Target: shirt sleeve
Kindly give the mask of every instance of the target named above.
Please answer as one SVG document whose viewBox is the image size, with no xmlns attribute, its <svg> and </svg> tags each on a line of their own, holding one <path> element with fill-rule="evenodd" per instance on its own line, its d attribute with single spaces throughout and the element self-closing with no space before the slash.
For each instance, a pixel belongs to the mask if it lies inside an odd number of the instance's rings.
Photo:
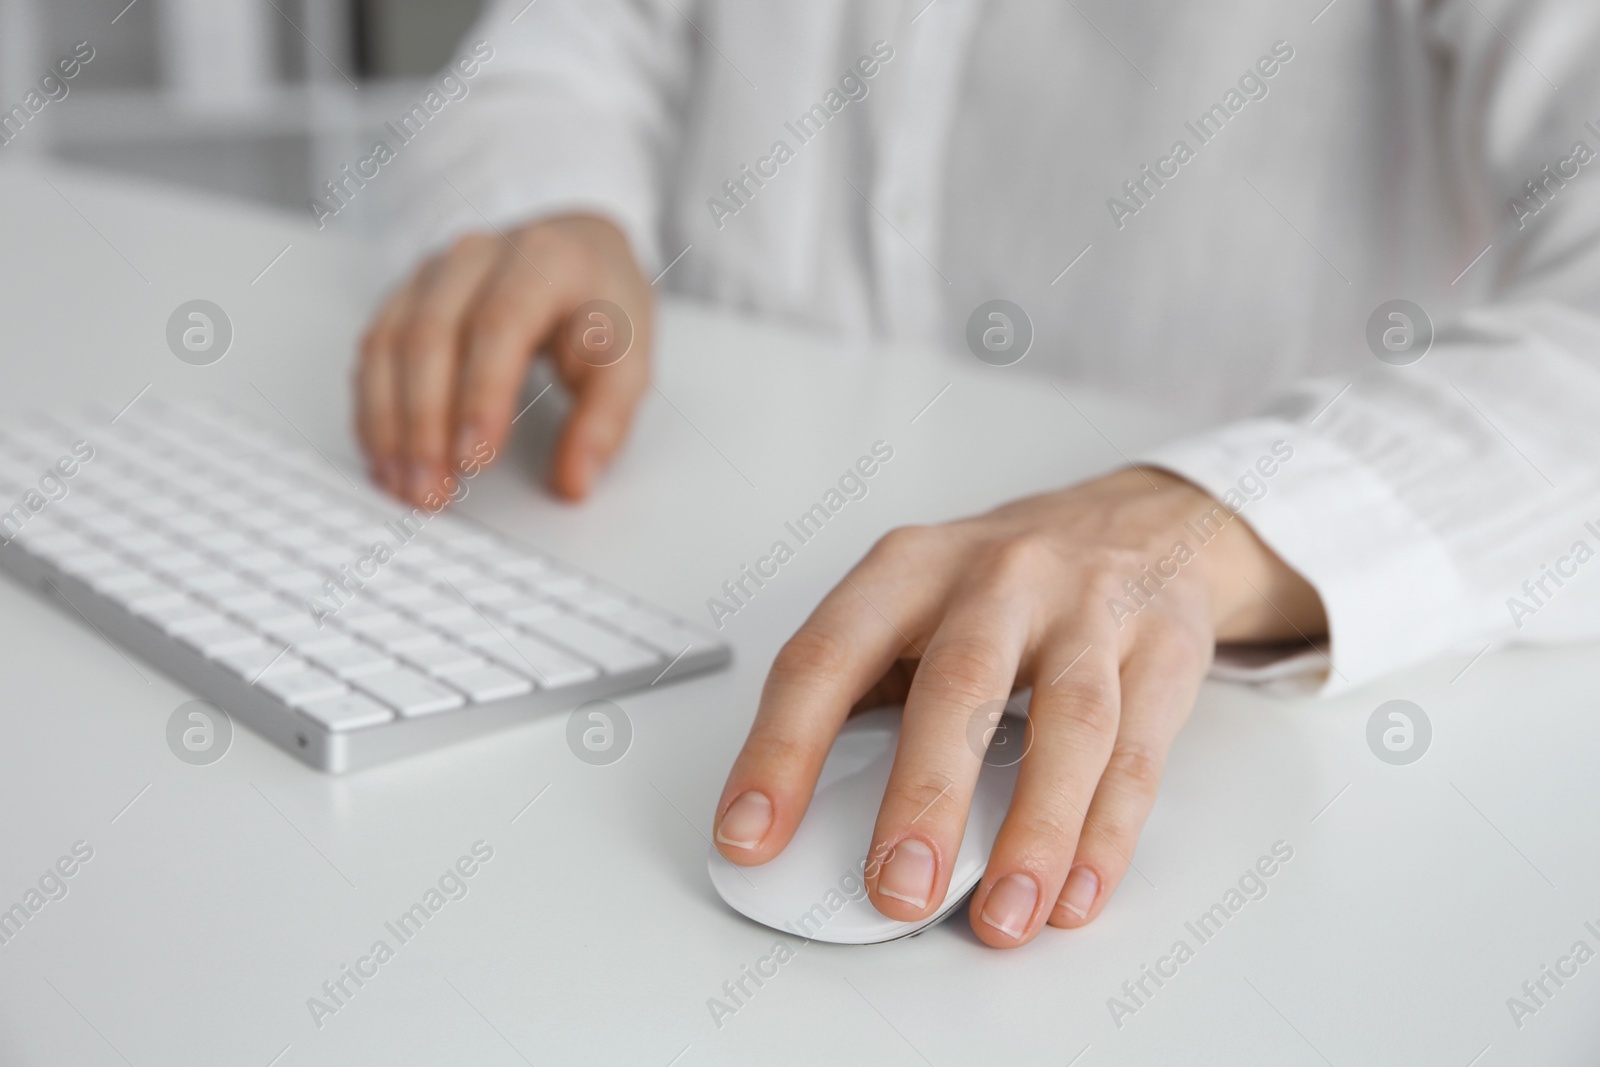
<svg viewBox="0 0 1600 1067">
<path fill-rule="evenodd" d="M 663 0 L 492 0 L 464 41 L 463 51 L 490 49 L 466 97 L 445 121 L 428 128 L 404 154 L 394 214 L 393 259 L 404 267 L 463 232 L 493 227 L 504 230 L 544 216 L 579 211 L 599 214 L 619 225 L 647 273 L 659 267 L 659 217 L 667 153 L 677 136 L 692 56 L 690 22 Z"/>
<path fill-rule="evenodd" d="M 1219 674 L 1298 683 L 1331 694 L 1446 652 L 1473 656 L 1496 644 L 1600 640 L 1600 273 L 1600 110 L 1586 117 L 1568 103 L 1600 100 L 1600 77 L 1589 57 L 1600 36 L 1600 8 L 1559 3 L 1439 2 L 1423 4 L 1428 45 L 1438 54 L 1438 137 L 1454 186 L 1442 192 L 1466 233 L 1483 233 L 1484 256 L 1460 285 L 1467 295 L 1436 323 L 1403 312 L 1395 344 L 1418 343 L 1431 325 L 1431 344 L 1419 361 L 1397 366 L 1362 354 L 1347 374 L 1299 382 L 1259 416 L 1168 444 L 1134 458 L 1184 476 L 1226 504 L 1320 593 L 1330 625 L 1325 648 L 1282 658 L 1219 655 Z"/>
</svg>

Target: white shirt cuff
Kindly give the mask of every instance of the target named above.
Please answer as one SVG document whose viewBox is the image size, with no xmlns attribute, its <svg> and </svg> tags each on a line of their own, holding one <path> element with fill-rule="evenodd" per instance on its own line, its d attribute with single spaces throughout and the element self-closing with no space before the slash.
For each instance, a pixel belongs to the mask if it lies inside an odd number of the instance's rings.
<svg viewBox="0 0 1600 1067">
<path fill-rule="evenodd" d="M 1469 636 L 1459 631 L 1468 614 L 1464 582 L 1443 544 L 1376 473 L 1310 427 L 1276 418 L 1253 418 L 1146 451 L 1135 462 L 1167 469 L 1206 490 L 1247 522 L 1264 543 L 1313 586 L 1321 598 L 1330 627 L 1326 651 L 1298 648 L 1262 660 L 1260 651 L 1220 649 L 1215 676 L 1287 683 L 1292 673 L 1300 686 L 1328 696 L 1465 645 Z"/>
</svg>

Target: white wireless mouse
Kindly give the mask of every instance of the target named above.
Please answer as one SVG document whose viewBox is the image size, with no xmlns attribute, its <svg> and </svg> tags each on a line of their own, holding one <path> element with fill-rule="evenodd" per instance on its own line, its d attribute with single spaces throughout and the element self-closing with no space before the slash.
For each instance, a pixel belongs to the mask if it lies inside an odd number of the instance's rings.
<svg viewBox="0 0 1600 1067">
<path fill-rule="evenodd" d="M 900 727 L 900 708 L 889 706 L 852 717 L 841 730 L 826 761 L 808 811 L 788 846 L 776 858 L 760 866 L 742 867 L 730 863 L 712 848 L 708 863 L 711 880 L 724 901 L 740 913 L 760 923 L 798 937 L 842 944 L 874 944 L 914 934 L 942 920 L 955 910 L 980 881 L 994 840 L 1004 818 L 1015 782 L 1016 762 L 994 754 L 998 746 L 992 746 L 981 772 L 945 900 L 929 917 L 917 922 L 900 922 L 882 915 L 867 898 L 863 876 L 873 829 L 892 765 Z"/>
</svg>

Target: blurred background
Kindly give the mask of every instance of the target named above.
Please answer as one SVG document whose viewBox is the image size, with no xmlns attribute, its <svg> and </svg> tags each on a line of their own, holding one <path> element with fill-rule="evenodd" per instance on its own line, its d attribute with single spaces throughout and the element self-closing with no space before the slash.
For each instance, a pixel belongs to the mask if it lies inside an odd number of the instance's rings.
<svg viewBox="0 0 1600 1067">
<path fill-rule="evenodd" d="M 48 104 L 49 114 L 0 149 L 0 163 L 44 157 L 237 195 L 304 211 L 318 184 L 371 145 L 381 126 L 416 98 L 418 88 L 447 61 L 484 0 L 132 0 L 0 0 L 0 112 L 13 107 L 81 40 L 95 48 L 94 58 L 70 84 L 66 99 Z"/>
</svg>

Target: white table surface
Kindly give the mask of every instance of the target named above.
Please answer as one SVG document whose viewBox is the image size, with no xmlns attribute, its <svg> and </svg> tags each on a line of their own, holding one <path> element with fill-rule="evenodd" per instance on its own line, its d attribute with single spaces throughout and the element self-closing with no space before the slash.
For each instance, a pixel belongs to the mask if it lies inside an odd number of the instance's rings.
<svg viewBox="0 0 1600 1067">
<path fill-rule="evenodd" d="M 628 449 L 590 503 L 572 508 L 545 493 L 538 476 L 559 408 L 553 391 L 522 421 L 511 459 L 474 484 L 466 511 L 690 617 L 879 438 L 894 445 L 894 461 L 724 629 L 737 655 L 732 670 L 619 700 L 637 729 L 632 749 L 614 766 L 586 766 L 566 748 L 563 716 L 345 778 L 318 774 L 243 729 L 221 763 L 189 767 L 166 750 L 164 723 L 188 693 L 15 584 L 0 581 L 0 904 L 7 908 L 80 839 L 95 855 L 0 953 L 0 1064 L 710 1064 L 915 1063 L 1477 1065 L 1594 1063 L 1600 1051 L 1600 960 L 1589 962 L 1518 1028 L 1505 1000 L 1600 925 L 1600 664 L 1592 647 L 1436 662 L 1332 702 L 1286 701 L 1233 685 L 1209 684 L 1171 757 L 1163 790 L 1122 888 L 1098 923 L 1005 953 L 983 948 L 959 918 L 912 939 L 869 948 L 807 944 L 734 1015 L 715 1023 L 707 1001 L 770 950 L 776 935 L 728 911 L 711 890 L 705 867 L 709 817 L 774 650 L 845 567 L 891 524 L 945 518 L 1116 465 L 1124 452 L 1184 429 L 1178 418 L 1066 386 L 1075 408 L 1042 379 L 934 353 L 859 350 L 702 309 L 667 305 L 656 381 Z M 79 174 L 0 169 L 0 401 L 4 414 L 94 399 L 117 409 L 137 394 L 227 396 L 270 422 L 280 416 L 353 467 L 347 412 L 352 343 L 374 294 L 377 259 L 350 236 L 242 205 Z M 306 1004 L 452 864 L 482 839 L 494 859 L 319 1030 Z M 232 352 L 211 368 L 181 365 L 163 342 L 167 314 L 196 296 L 219 302 L 237 329 Z M 1382 764 L 1364 742 L 1367 715 L 1391 697 L 1417 701 L 1435 724 L 1432 750 L 1410 767 Z M 1295 857 L 1206 945 L 1185 929 L 1280 839 Z M 1136 1014 L 1115 1025 L 1106 1002 L 1182 936 L 1196 952 Z"/>
</svg>

